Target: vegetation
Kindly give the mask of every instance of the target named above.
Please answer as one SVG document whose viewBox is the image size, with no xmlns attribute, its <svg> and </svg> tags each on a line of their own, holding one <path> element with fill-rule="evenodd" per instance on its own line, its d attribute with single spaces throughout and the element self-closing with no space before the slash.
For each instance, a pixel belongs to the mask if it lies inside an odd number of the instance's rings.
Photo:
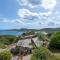
<svg viewBox="0 0 60 60">
<path fill-rule="evenodd" d="M 34 50 L 33 49 L 32 58 L 30 59 L 35 60 L 56 60 L 55 56 L 53 56 L 49 50 L 45 48 L 42 47 Z"/>
<path fill-rule="evenodd" d="M 0 48 L 3 48 L 8 47 L 6 46 L 16 42 L 17 41 L 17 37 L 15 36 L 9 36 L 11 35 L 7 36 L 8 35 L 4 36 L 0 36 Z"/>
<path fill-rule="evenodd" d="M 16 36 L 10 36 L 10 35 L 9 36 L 0 36 L 0 48 L 6 48 L 8 45 L 12 44 L 18 41 L 18 40 L 20 40 L 20 39 L 25 39 L 26 37 L 30 35 L 34 35 L 32 36 L 32 39 L 33 37 L 38 37 L 39 40 L 41 40 L 43 43 L 47 41 L 47 39 L 50 40 L 46 43 L 47 46 L 48 46 L 48 44 L 49 44 L 49 48 L 50 48 L 54 50 L 54 49 L 57 49 L 60 50 L 60 32 L 50 32 L 47 35 L 41 32 L 35 33 L 34 31 L 29 31 L 22 34 L 22 35 L 17 37 Z M 38 47 L 37 48 L 34 45 L 32 49 L 26 47 L 22 47 L 22 49 L 24 53 L 24 55 L 26 55 L 31 53 L 31 50 L 32 50 L 32 57 L 31 60 L 60 60 L 60 52 L 58 52 L 59 53 L 59 55 L 58 54 L 56 54 L 56 52 L 53 53 L 53 51 L 52 52 L 50 50 L 49 51 L 47 47 L 40 47 L 39 48 Z M 21 46 L 16 46 L 16 47 L 11 49 L 10 52 L 9 51 L 3 51 L 3 52 L 0 52 L 0 60 L 10 60 L 11 59 L 11 53 L 15 56 L 15 55 L 18 55 L 19 53 L 21 53 Z M 32 43 L 31 44 L 32 45 Z M 47 43 L 49 43 L 47 44 Z M 10 52 L 12 52 L 10 53 Z M 46 40 L 46 41 L 45 40 Z"/>
<path fill-rule="evenodd" d="M 3 51 L 1 52 L 0 53 L 0 60 L 11 60 L 12 55 L 11 54 L 9 51 Z"/>
<path fill-rule="evenodd" d="M 53 34 L 51 38 L 50 45 L 49 43 L 50 48 L 59 49 L 60 49 L 60 32 L 57 32 L 53 33 Z"/>
<path fill-rule="evenodd" d="M 20 49 L 20 47 L 16 46 L 16 47 L 11 49 L 10 51 L 13 55 L 17 55 L 19 53 Z"/>
<path fill-rule="evenodd" d="M 40 40 L 44 41 L 46 37 L 46 35 L 41 32 L 37 34 L 39 39 Z"/>
<path fill-rule="evenodd" d="M 49 38 L 49 40 L 54 32 L 51 32 L 47 34 L 47 38 Z"/>
<path fill-rule="evenodd" d="M 23 32 L 22 36 L 26 36 L 35 34 L 35 32 L 33 31 L 29 31 L 24 33 Z"/>
<path fill-rule="evenodd" d="M 26 36 L 32 35 L 32 38 L 37 37 L 37 33 L 36 35 L 34 31 L 27 31 L 29 32 L 25 32 L 20 36 L 18 36 L 18 40 L 25 39 L 28 37 Z"/>
<path fill-rule="evenodd" d="M 22 54 L 20 53 L 23 52 L 25 56 L 26 55 L 31 54 L 31 49 L 27 47 L 16 46 L 16 47 L 11 49 L 10 52 L 14 55 Z"/>
<path fill-rule="evenodd" d="M 5 49 L 3 48 L 7 48 L 7 45 L 1 44 L 0 43 L 0 48 Z"/>
<path fill-rule="evenodd" d="M 16 42 L 17 39 L 16 36 L 12 36 L 8 35 L 10 36 L 0 36 L 0 43 L 8 45 Z"/>
<path fill-rule="evenodd" d="M 53 32 L 55 32 L 60 31 L 60 28 L 43 28 L 45 29 L 40 29 L 40 31 L 44 31 L 48 33 Z"/>
</svg>

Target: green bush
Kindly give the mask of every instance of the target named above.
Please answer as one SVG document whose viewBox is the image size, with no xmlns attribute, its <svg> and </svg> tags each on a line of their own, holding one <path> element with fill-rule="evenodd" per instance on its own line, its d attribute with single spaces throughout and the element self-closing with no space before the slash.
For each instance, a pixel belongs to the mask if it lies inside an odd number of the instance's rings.
<svg viewBox="0 0 60 60">
<path fill-rule="evenodd" d="M 50 48 L 59 49 L 60 49 L 60 32 L 56 32 L 52 35 L 51 40 L 49 46 Z"/>
<path fill-rule="evenodd" d="M 0 48 L 4 49 L 7 48 L 7 45 L 1 44 L 0 43 Z"/>
<path fill-rule="evenodd" d="M 13 55 L 17 55 L 19 53 L 20 49 L 20 47 L 16 46 L 16 47 L 11 49 L 10 51 Z"/>
<path fill-rule="evenodd" d="M 54 32 L 49 32 L 47 35 L 48 38 L 50 38 Z"/>
<path fill-rule="evenodd" d="M 3 44 L 8 45 L 16 42 L 17 38 L 16 36 L 9 36 L 11 35 L 7 36 L 8 35 L 4 36 L 0 36 L 0 43 Z"/>
<path fill-rule="evenodd" d="M 34 35 L 36 33 L 33 31 L 28 31 L 26 32 L 25 32 L 21 35 L 23 36 Z"/>
<path fill-rule="evenodd" d="M 33 51 L 31 60 L 56 60 L 54 56 L 52 56 L 49 50 L 45 48 L 42 47 L 34 50 Z"/>
<path fill-rule="evenodd" d="M 46 35 L 41 32 L 39 33 L 37 33 L 39 40 L 45 40 L 46 36 Z"/>
<path fill-rule="evenodd" d="M 4 52 L 0 52 L 0 60 L 11 60 L 12 55 L 11 54 L 9 51 L 2 51 Z"/>
</svg>

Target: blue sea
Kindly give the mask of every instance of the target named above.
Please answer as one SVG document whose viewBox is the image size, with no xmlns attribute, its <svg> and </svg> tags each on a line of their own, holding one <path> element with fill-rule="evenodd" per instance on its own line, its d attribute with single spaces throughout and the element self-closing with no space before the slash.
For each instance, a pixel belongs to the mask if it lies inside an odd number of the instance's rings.
<svg viewBox="0 0 60 60">
<path fill-rule="evenodd" d="M 16 31 L 8 31 L 0 30 L 0 35 L 13 35 L 17 36 L 22 34 L 24 32 Z"/>
</svg>

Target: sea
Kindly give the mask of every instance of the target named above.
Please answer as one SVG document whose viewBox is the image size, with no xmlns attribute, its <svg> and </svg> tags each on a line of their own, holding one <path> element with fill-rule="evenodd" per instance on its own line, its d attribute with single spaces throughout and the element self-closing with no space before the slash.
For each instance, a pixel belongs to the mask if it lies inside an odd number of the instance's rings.
<svg viewBox="0 0 60 60">
<path fill-rule="evenodd" d="M 10 31 L 0 30 L 0 35 L 13 35 L 17 36 L 22 34 L 24 32 L 20 31 Z"/>
</svg>

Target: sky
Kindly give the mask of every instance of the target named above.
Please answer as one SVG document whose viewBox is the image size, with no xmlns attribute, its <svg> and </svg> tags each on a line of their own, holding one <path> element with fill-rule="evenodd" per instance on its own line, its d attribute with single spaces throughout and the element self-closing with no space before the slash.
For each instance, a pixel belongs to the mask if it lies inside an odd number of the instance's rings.
<svg viewBox="0 0 60 60">
<path fill-rule="evenodd" d="M 0 0 L 0 29 L 14 29 L 27 28 L 34 29 L 49 28 L 53 28 L 60 27 L 60 0 Z"/>
</svg>

